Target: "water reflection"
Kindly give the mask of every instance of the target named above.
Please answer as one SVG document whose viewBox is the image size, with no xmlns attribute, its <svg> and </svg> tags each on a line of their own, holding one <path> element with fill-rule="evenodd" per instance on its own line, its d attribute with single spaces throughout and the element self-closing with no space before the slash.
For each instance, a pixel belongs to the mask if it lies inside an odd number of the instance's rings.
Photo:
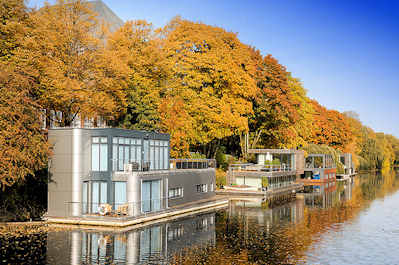
<svg viewBox="0 0 399 265">
<path fill-rule="evenodd" d="M 231 200 L 229 204 L 229 218 L 234 218 L 241 217 L 245 222 L 254 223 L 261 226 L 265 226 L 269 227 L 276 224 L 282 225 L 286 223 L 295 223 L 302 219 L 304 210 L 304 205 L 302 200 L 295 200 L 288 202 L 283 203 L 285 204 L 274 206 L 274 201 L 270 201 L 270 199 L 260 198 L 246 198 L 248 199 Z M 278 198 L 274 198 L 274 200 L 278 200 Z"/>
<path fill-rule="evenodd" d="M 354 183 L 354 177 L 344 181 L 331 182 L 327 183 L 323 183 L 316 185 L 305 185 L 303 193 L 298 194 L 297 197 L 305 201 L 305 205 L 309 208 L 323 208 L 325 209 L 337 206 L 339 203 L 350 200 L 352 197 L 352 190 Z"/>
<path fill-rule="evenodd" d="M 47 240 L 47 258 L 50 265 L 54 260 L 56 264 L 128 264 L 167 263 L 170 258 L 180 253 L 186 248 L 201 248 L 215 245 L 215 213 L 211 213 L 190 218 L 182 219 L 168 223 L 164 223 L 148 227 L 129 231 L 110 231 L 78 230 L 67 232 L 61 232 L 49 233 Z M 70 259 L 64 256 L 60 256 L 60 249 L 66 254 L 70 248 Z"/>
</svg>

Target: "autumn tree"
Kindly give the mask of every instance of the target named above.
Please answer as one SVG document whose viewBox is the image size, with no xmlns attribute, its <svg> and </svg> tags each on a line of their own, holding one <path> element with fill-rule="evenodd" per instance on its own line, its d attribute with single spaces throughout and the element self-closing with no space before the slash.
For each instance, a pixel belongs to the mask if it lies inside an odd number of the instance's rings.
<svg viewBox="0 0 399 265">
<path fill-rule="evenodd" d="M 151 24 L 141 20 L 128 22 L 121 28 L 111 35 L 107 43 L 107 50 L 117 53 L 126 67 L 129 74 L 127 93 L 127 110 L 125 114 L 121 116 L 117 122 L 121 126 L 131 129 L 156 130 L 160 130 L 160 115 L 159 110 L 161 97 L 164 93 L 167 86 L 167 79 L 169 76 L 169 68 L 161 48 L 159 36 L 154 31 Z"/>
<path fill-rule="evenodd" d="M 38 106 L 31 98 L 26 88 L 31 86 L 31 81 L 13 71 L 6 66 L 0 64 L 2 67 L 0 74 L 0 167 L 0 185 L 3 189 L 6 187 L 22 181 L 28 175 L 34 175 L 35 171 L 39 170 L 47 165 L 47 157 L 49 153 L 49 146 L 44 135 L 41 130 L 40 113 Z"/>
<path fill-rule="evenodd" d="M 335 148 L 341 151 L 346 151 L 347 145 L 353 141 L 353 136 L 351 128 L 346 116 L 339 112 L 335 110 L 329 110 L 321 105 L 316 101 L 312 99 L 313 110 L 314 108 L 313 121 L 313 133 L 310 142 L 316 144 L 325 144 Z"/>
<path fill-rule="evenodd" d="M 180 158 L 185 157 L 189 157 L 189 151 L 190 145 L 194 143 L 189 141 L 191 139 L 195 139 L 195 130 L 192 125 L 195 123 L 194 118 L 185 110 L 183 98 L 175 97 L 168 97 L 162 100 L 162 102 L 159 107 L 161 122 L 160 127 L 170 134 L 171 140 L 171 152 L 170 150 L 171 157 Z"/>
<path fill-rule="evenodd" d="M 28 9 L 25 5 L 23 0 L 0 0 L 0 61 L 7 61 L 10 59 L 17 47 L 19 47 L 21 38 L 26 34 L 25 27 L 28 22 Z"/>
<path fill-rule="evenodd" d="M 179 18 L 175 18 L 162 30 L 163 40 L 162 47 L 172 71 L 166 87 L 165 96 L 172 105 L 173 97 L 184 102 L 182 111 L 193 118 L 187 121 L 189 126 L 196 132 L 192 135 L 193 139 L 183 139 L 193 143 L 196 148 L 204 153 L 209 157 L 214 155 L 219 140 L 248 130 L 247 116 L 252 113 L 252 105 L 250 99 L 256 95 L 256 85 L 252 75 L 254 71 L 254 67 L 248 47 L 239 41 L 236 33 L 228 32 L 221 28 L 193 22 Z"/>
<path fill-rule="evenodd" d="M 254 149 L 256 146 L 282 148 L 280 147 L 291 147 L 295 141 L 294 138 L 298 137 L 297 131 L 293 125 L 301 118 L 298 112 L 301 102 L 298 96 L 305 93 L 299 90 L 303 87 L 298 87 L 293 78 L 289 83 L 289 74 L 284 66 L 278 63 L 278 61 L 270 55 L 262 56 L 259 51 L 252 49 L 252 59 L 255 63 L 256 67 L 256 71 L 254 76 L 257 86 L 257 94 L 253 101 L 254 114 L 250 120 L 250 130 L 253 134 L 251 146 Z"/>
<path fill-rule="evenodd" d="M 313 107 L 310 100 L 306 94 L 307 92 L 300 80 L 289 75 L 288 78 L 289 94 L 293 97 L 294 107 L 296 108 L 298 115 L 298 119 L 294 122 L 289 125 L 292 133 L 292 136 L 285 141 L 286 143 L 284 147 L 289 148 L 294 148 L 304 146 L 306 146 L 308 142 L 312 135 L 312 127 L 313 123 L 312 119 L 314 112 Z"/>
<path fill-rule="evenodd" d="M 17 49 L 13 61 L 19 72 L 23 75 L 35 81 L 30 93 L 46 111 L 47 119 L 51 118 L 51 112 L 57 114 L 56 121 L 59 126 L 70 126 L 78 116 L 91 118 L 99 115 L 110 119 L 124 108 L 124 90 L 126 76 L 124 72 L 125 68 L 121 65 L 118 55 L 104 49 L 103 32 L 96 19 L 96 15 L 91 10 L 89 4 L 82 1 L 66 1 L 60 0 L 52 7 L 47 4 L 40 10 L 29 12 L 30 26 L 26 29 L 28 33 L 21 42 L 21 47 Z"/>
</svg>

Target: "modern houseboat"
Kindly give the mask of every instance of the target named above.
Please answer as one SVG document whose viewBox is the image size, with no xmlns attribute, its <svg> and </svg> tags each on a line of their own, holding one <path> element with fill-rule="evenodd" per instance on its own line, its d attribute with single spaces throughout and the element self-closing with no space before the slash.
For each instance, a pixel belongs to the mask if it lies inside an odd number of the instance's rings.
<svg viewBox="0 0 399 265">
<path fill-rule="evenodd" d="M 345 153 L 340 155 L 340 161 L 344 166 L 344 173 L 342 174 L 337 174 L 337 179 L 343 180 L 348 179 L 353 176 L 356 175 L 355 166 L 352 158 L 352 154 L 348 153 Z"/>
<path fill-rule="evenodd" d="M 328 154 L 310 154 L 304 159 L 305 165 L 304 171 L 299 180 L 299 182 L 305 183 L 317 183 L 332 182 L 336 181 L 336 166 L 334 161 L 332 155 Z"/>
<path fill-rule="evenodd" d="M 234 164 L 230 165 L 227 177 L 227 184 L 224 190 L 218 191 L 218 194 L 245 195 L 245 194 L 256 195 L 274 195 L 287 192 L 291 193 L 302 188 L 301 184 L 296 183 L 296 180 L 299 175 L 303 173 L 303 151 L 288 149 L 249 149 L 247 153 L 255 154 L 257 163 L 249 164 Z"/>
<path fill-rule="evenodd" d="M 200 209 L 220 203 L 211 199 L 215 197 L 215 160 L 171 160 L 169 155 L 170 151 L 169 135 L 153 132 L 129 130 L 114 128 L 57 128 L 48 130 L 48 138 L 53 147 L 53 154 L 49 163 L 48 206 L 47 221 L 56 222 L 123 226 L 138 223 L 141 217 L 147 217 L 167 216 L 196 209 Z"/>
</svg>

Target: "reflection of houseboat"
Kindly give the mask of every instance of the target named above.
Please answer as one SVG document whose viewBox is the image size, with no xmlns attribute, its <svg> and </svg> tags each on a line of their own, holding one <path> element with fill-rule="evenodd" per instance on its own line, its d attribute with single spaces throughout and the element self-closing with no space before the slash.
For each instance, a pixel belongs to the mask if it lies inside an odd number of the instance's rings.
<svg viewBox="0 0 399 265">
<path fill-rule="evenodd" d="M 303 218 L 304 209 L 303 200 L 296 200 L 274 207 L 270 208 L 265 198 L 241 198 L 239 199 L 235 199 L 230 201 L 229 206 L 229 217 L 238 216 L 243 216 L 247 220 L 252 222 L 252 221 L 260 225 L 264 225 L 268 227 L 275 224 L 280 224 L 281 222 L 294 223 L 300 222 Z"/>
<path fill-rule="evenodd" d="M 337 182 L 327 182 L 325 183 L 321 183 L 317 185 L 306 184 L 303 193 L 297 196 L 304 199 L 306 206 L 311 207 L 324 208 L 328 208 L 333 206 L 336 200 L 337 188 Z"/>
<path fill-rule="evenodd" d="M 249 149 L 248 152 L 256 155 L 257 160 L 257 164 L 234 164 L 230 165 L 227 177 L 227 184 L 224 190 L 219 192 L 223 194 L 233 194 L 238 195 L 242 194 L 259 195 L 275 195 L 281 193 L 289 193 L 294 192 L 302 188 L 301 184 L 296 183 L 297 176 L 303 173 L 303 151 L 282 149 Z"/>
<path fill-rule="evenodd" d="M 142 264 L 169 264 L 174 256 L 179 254 L 187 248 L 198 248 L 210 246 L 214 246 L 216 242 L 215 227 L 215 213 L 209 213 L 192 217 L 184 218 L 171 222 L 146 227 L 142 229 L 128 230 L 123 231 L 119 230 L 78 230 L 49 233 L 47 240 L 47 263 L 52 264 Z M 61 258 L 59 249 L 70 249 L 70 251 L 61 251 L 71 255 Z"/>
<path fill-rule="evenodd" d="M 339 202 L 351 200 L 352 196 L 353 181 L 345 181 L 343 182 L 331 182 L 321 183 L 316 185 L 310 184 L 306 184 L 302 193 L 297 194 L 297 198 L 304 199 L 306 206 L 313 208 L 313 207 L 322 208 L 327 208 L 331 207 L 335 205 Z"/>
<path fill-rule="evenodd" d="M 215 182 L 215 160 L 171 160 L 169 156 L 169 135 L 151 132 L 127 130 L 114 128 L 59 128 L 49 130 L 48 135 L 49 141 L 53 146 L 53 154 L 49 168 L 51 179 L 48 190 L 48 221 L 87 224 L 96 224 L 121 226 L 134 224 L 139 222 L 139 218 L 150 216 L 155 219 L 161 212 L 165 216 L 177 214 L 178 207 L 184 207 L 185 212 L 190 210 L 190 203 L 192 210 L 214 205 L 220 202 L 213 201 Z"/>
<path fill-rule="evenodd" d="M 305 159 L 305 167 L 304 172 L 299 180 L 300 182 L 305 183 L 317 183 L 332 182 L 336 181 L 336 166 L 333 159 L 332 155 L 328 154 L 309 154 Z"/>
</svg>

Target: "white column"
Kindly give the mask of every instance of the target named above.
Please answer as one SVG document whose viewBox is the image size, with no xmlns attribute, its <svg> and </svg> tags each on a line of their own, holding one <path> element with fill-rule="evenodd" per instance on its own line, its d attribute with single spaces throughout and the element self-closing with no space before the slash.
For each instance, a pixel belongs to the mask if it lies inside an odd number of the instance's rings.
<svg viewBox="0 0 399 265">
<path fill-rule="evenodd" d="M 83 158 L 82 154 L 83 150 L 82 145 L 82 133 L 83 133 L 82 129 L 74 128 L 72 131 L 72 203 L 73 201 L 72 208 L 72 216 L 80 216 L 82 208 L 81 204 L 82 192 L 82 188 L 81 175 L 83 174 L 82 163 L 82 158 Z"/>
<path fill-rule="evenodd" d="M 128 212 L 129 216 L 136 216 L 140 214 L 141 212 L 141 204 L 140 206 L 141 198 L 141 182 L 139 176 L 139 172 L 131 172 L 127 179 L 127 200 L 129 207 L 129 208 Z"/>
</svg>

